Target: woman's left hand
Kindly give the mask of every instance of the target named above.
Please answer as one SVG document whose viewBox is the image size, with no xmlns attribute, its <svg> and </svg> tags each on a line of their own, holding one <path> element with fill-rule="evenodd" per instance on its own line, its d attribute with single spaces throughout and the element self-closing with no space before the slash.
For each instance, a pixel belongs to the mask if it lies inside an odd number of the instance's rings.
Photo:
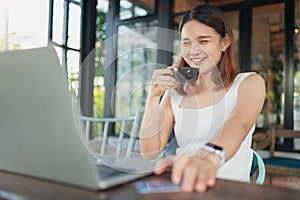
<svg viewBox="0 0 300 200">
<path fill-rule="evenodd" d="M 169 168 L 172 168 L 172 182 L 176 184 L 181 184 L 182 191 L 189 192 L 194 192 L 192 191 L 202 192 L 206 191 L 209 187 L 213 187 L 216 182 L 216 175 L 220 158 L 219 156 L 213 153 L 207 153 L 204 157 L 197 153 L 196 155 L 192 156 L 183 155 L 179 157 L 177 156 L 169 156 L 161 159 L 156 163 L 155 174 L 161 174 Z"/>
</svg>

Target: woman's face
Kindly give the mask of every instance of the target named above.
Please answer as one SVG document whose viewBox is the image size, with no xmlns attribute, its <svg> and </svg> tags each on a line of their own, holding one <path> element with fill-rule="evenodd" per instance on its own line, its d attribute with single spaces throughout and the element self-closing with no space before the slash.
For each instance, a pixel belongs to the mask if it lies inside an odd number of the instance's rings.
<svg viewBox="0 0 300 200">
<path fill-rule="evenodd" d="M 190 20 L 183 25 L 181 35 L 181 52 L 182 56 L 187 63 L 192 67 L 198 67 L 201 74 L 209 73 L 217 65 L 221 58 L 222 52 L 226 50 L 230 43 L 228 35 L 223 38 L 212 28 L 195 20 Z"/>
</svg>

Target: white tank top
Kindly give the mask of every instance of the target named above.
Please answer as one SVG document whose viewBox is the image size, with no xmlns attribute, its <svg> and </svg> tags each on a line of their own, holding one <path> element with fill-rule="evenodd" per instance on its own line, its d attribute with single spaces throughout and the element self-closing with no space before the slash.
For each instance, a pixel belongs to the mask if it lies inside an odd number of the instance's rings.
<svg viewBox="0 0 300 200">
<path fill-rule="evenodd" d="M 177 155 L 183 154 L 194 155 L 199 148 L 213 138 L 221 128 L 236 104 L 238 96 L 238 89 L 241 82 L 248 76 L 254 72 L 248 73 L 241 73 L 237 75 L 232 85 L 221 100 L 216 104 L 200 109 L 194 109 L 180 108 L 180 104 L 184 96 L 178 94 L 175 90 L 172 90 L 171 97 L 171 104 L 175 119 L 174 130 L 178 145 L 176 152 Z M 218 170 L 217 177 L 227 179 L 248 182 L 251 180 L 249 175 L 252 162 L 252 153 L 251 146 L 252 134 L 255 128 L 255 123 L 233 157 L 229 160 Z"/>
</svg>

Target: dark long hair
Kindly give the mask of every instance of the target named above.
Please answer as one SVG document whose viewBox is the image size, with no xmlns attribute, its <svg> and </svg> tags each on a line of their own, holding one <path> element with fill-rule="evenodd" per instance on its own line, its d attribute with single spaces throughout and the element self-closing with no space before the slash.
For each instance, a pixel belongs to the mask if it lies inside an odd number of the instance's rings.
<svg viewBox="0 0 300 200">
<path fill-rule="evenodd" d="M 205 5 L 200 5 L 193 8 L 184 14 L 181 20 L 179 27 L 179 31 L 181 34 L 183 26 L 187 21 L 191 20 L 195 20 L 208 26 L 212 28 L 223 38 L 228 34 L 230 41 L 230 45 L 222 54 L 220 61 L 217 65 L 217 69 L 213 72 L 213 81 L 218 85 L 216 89 L 220 89 L 224 87 L 227 88 L 232 84 L 235 78 L 238 73 L 238 62 L 236 50 L 233 33 L 231 28 L 223 12 L 218 8 L 212 5 L 204 4 Z M 181 66 L 189 66 L 181 56 L 178 65 Z M 220 73 L 222 80 L 216 75 L 216 73 Z M 220 82 L 223 81 L 223 83 Z"/>
</svg>

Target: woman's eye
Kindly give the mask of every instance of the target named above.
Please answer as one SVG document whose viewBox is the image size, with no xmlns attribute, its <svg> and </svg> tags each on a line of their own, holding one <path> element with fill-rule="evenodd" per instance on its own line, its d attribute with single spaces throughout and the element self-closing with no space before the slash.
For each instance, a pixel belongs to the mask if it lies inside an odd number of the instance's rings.
<svg viewBox="0 0 300 200">
<path fill-rule="evenodd" d="M 199 41 L 200 44 L 204 44 L 208 43 L 208 40 L 203 40 Z"/>
<path fill-rule="evenodd" d="M 188 42 L 186 41 L 181 43 L 185 46 L 187 46 L 191 44 L 191 42 Z"/>
</svg>

